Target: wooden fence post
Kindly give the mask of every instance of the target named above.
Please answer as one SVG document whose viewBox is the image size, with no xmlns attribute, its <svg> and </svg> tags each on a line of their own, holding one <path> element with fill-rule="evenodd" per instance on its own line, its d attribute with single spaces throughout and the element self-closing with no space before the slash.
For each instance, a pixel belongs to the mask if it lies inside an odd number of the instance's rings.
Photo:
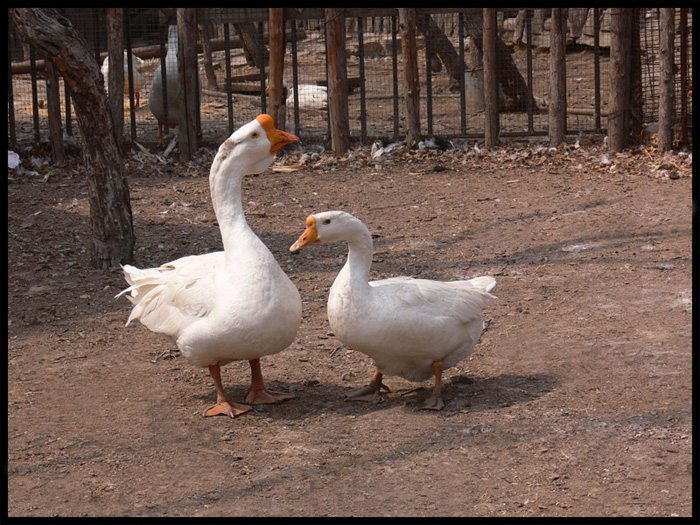
<svg viewBox="0 0 700 525">
<path fill-rule="evenodd" d="M 496 37 L 497 27 L 496 12 L 495 8 L 484 8 L 483 13 L 483 51 L 484 83 L 485 129 L 485 147 L 490 148 L 495 147 L 497 143 L 499 130 L 498 99 L 497 61 L 496 48 Z"/>
<path fill-rule="evenodd" d="M 688 8 L 680 8 L 680 19 L 679 23 L 680 27 L 680 94 L 681 98 L 680 102 L 681 108 L 681 140 L 683 145 L 689 146 L 687 121 L 688 113 L 688 99 L 689 93 L 692 89 L 692 78 L 689 86 L 688 83 Z"/>
<path fill-rule="evenodd" d="M 347 68 L 345 52 L 345 23 L 342 8 L 325 8 L 325 25 L 327 45 L 328 85 L 328 106 L 330 121 L 330 131 L 333 150 L 338 155 L 344 154 L 349 148 L 350 138 L 348 108 Z"/>
<path fill-rule="evenodd" d="M 608 118 L 608 149 L 613 152 L 621 152 L 627 144 L 629 133 L 628 125 L 629 117 L 631 58 L 631 37 L 630 8 L 610 8 L 610 31 L 611 35 L 610 58 L 610 83 L 612 87 L 610 98 L 610 112 Z"/>
<path fill-rule="evenodd" d="M 549 138 L 550 146 L 556 146 L 563 142 L 566 129 L 566 69 L 565 34 L 566 22 L 562 8 L 552 8 L 551 19 L 550 44 L 550 62 L 549 117 Z"/>
<path fill-rule="evenodd" d="M 285 45 L 284 40 L 284 21 L 282 8 L 269 8 L 269 92 L 270 114 L 274 119 L 276 127 L 284 130 L 286 126 L 286 109 L 283 94 L 283 76 Z"/>
<path fill-rule="evenodd" d="M 115 140 L 119 148 L 123 153 L 124 105 L 124 60 L 123 45 L 124 41 L 123 8 L 107 8 L 107 35 L 109 66 L 109 72 L 107 80 L 108 86 L 108 105 L 111 115 Z"/>
<path fill-rule="evenodd" d="M 198 147 L 197 121 L 199 100 L 198 93 L 198 73 L 197 50 L 196 44 L 197 36 L 196 9 L 192 8 L 177 8 L 178 38 L 178 54 L 180 58 L 178 62 L 178 71 L 181 81 L 178 91 L 178 96 L 180 100 L 179 131 L 179 156 L 181 162 L 189 161 Z"/>
<path fill-rule="evenodd" d="M 404 91 L 404 98 L 406 110 L 406 117 L 407 129 L 406 144 L 410 147 L 414 147 L 420 140 L 420 86 L 417 54 L 416 33 L 417 22 L 415 8 L 399 8 L 399 30 L 401 37 Z"/>
<path fill-rule="evenodd" d="M 660 154 L 673 148 L 673 125 L 674 79 L 673 65 L 674 59 L 674 8 L 660 8 L 660 38 L 659 99 L 659 116 L 658 149 Z"/>
</svg>

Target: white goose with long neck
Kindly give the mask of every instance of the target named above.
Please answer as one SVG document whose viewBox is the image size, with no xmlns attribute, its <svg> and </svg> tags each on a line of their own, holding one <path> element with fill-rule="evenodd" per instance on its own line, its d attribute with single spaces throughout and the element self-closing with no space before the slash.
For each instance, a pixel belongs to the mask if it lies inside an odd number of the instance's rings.
<svg viewBox="0 0 700 525">
<path fill-rule="evenodd" d="M 163 139 L 162 128 L 165 123 L 172 128 L 179 125 L 179 115 L 180 101 L 178 93 L 179 86 L 178 53 L 178 25 L 170 25 L 168 29 L 168 46 L 165 59 L 166 68 L 167 96 L 167 122 L 165 118 L 165 109 L 163 91 L 162 72 L 161 65 L 158 66 L 153 75 L 151 89 L 149 95 L 149 107 L 152 113 L 157 119 L 159 127 L 159 137 Z"/>
<path fill-rule="evenodd" d="M 126 324 L 136 319 L 153 331 L 165 334 L 173 339 L 184 356 L 195 365 L 209 368 L 217 389 L 217 404 L 204 413 L 208 415 L 226 414 L 233 417 L 251 409 L 249 405 L 235 403 L 229 399 L 222 387 L 219 367 L 235 360 L 249 360 L 253 379 L 246 395 L 246 403 L 272 403 L 293 397 L 289 394 L 266 390 L 262 379 L 259 358 L 282 351 L 293 342 L 301 321 L 301 300 L 297 289 L 280 267 L 271 252 L 252 230 L 246 221 L 241 198 L 242 179 L 245 175 L 260 173 L 270 166 L 278 149 L 299 139 L 295 136 L 276 129 L 269 115 L 260 115 L 253 121 L 240 128 L 219 147 L 210 171 L 210 186 L 213 205 L 222 237 L 224 251 L 180 258 L 158 268 L 138 269 L 129 265 L 124 265 L 124 274 L 130 287 L 123 291 L 135 305 Z"/>
<path fill-rule="evenodd" d="M 374 359 L 377 370 L 370 384 L 349 396 L 351 400 L 371 400 L 377 398 L 381 388 L 387 389 L 382 382 L 382 374 L 397 375 L 413 381 L 421 381 L 435 375 L 434 393 L 423 403 L 423 408 L 438 410 L 444 406 L 441 394 L 441 378 L 443 370 L 450 368 L 469 355 L 479 340 L 483 327 L 483 308 L 495 297 L 488 292 L 496 285 L 495 278 L 488 276 L 449 282 L 399 277 L 373 281 L 368 281 L 373 252 L 373 245 L 370 231 L 359 219 L 343 211 L 330 211 L 310 215 L 306 220 L 306 230 L 292 246 L 291 251 L 320 242 L 347 241 L 349 250 L 347 261 L 337 276 L 329 292 L 327 310 L 330 327 L 338 338 L 349 348 L 363 353 Z"/>
</svg>

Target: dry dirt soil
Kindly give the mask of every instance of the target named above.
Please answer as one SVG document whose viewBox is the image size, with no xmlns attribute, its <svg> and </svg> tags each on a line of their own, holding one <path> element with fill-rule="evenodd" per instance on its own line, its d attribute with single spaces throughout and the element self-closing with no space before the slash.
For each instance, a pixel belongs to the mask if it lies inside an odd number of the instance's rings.
<svg viewBox="0 0 700 525">
<path fill-rule="evenodd" d="M 261 360 L 267 386 L 296 394 L 294 399 L 275 405 L 261 405 L 237 419 L 201 416 L 216 398 L 209 371 L 191 366 L 171 342 L 136 323 L 124 328 L 131 303 L 114 297 L 125 285 L 120 269 L 96 270 L 89 267 L 90 222 L 85 169 L 77 159 L 59 168 L 47 165 L 8 175 L 8 515 L 16 516 L 691 516 L 691 317 L 692 156 L 677 154 L 661 160 L 651 147 L 606 157 L 603 144 L 596 140 L 551 150 L 541 143 L 512 144 L 489 154 L 470 143 L 456 150 L 407 152 L 401 147 L 371 160 L 368 147 L 339 159 L 327 154 L 304 157 L 305 168 L 291 173 L 270 171 L 244 180 L 244 198 L 248 219 L 302 293 L 304 318 L 296 340 L 285 352 Z M 376 238 L 372 278 L 407 275 L 449 280 L 491 274 L 497 278 L 496 299 L 484 313 L 490 324 L 473 354 L 445 374 L 445 408 L 438 412 L 416 410 L 433 385 L 384 377 L 392 391 L 373 404 L 343 401 L 348 392 L 367 383 L 374 370 L 370 358 L 341 346 L 330 330 L 324 309 L 328 291 L 347 252 L 343 244 L 313 246 L 293 255 L 287 250 L 302 231 L 308 213 L 343 208 L 364 220 Z M 213 149 L 199 151 L 197 161 L 183 166 L 140 153 L 127 161 L 139 266 L 156 266 L 181 256 L 222 249 L 209 197 L 208 175 Z M 223 368 L 224 385 L 234 400 L 241 401 L 249 384 L 249 364 L 238 361 Z M 278 163 L 299 164 L 302 153 L 289 151 Z"/>
</svg>

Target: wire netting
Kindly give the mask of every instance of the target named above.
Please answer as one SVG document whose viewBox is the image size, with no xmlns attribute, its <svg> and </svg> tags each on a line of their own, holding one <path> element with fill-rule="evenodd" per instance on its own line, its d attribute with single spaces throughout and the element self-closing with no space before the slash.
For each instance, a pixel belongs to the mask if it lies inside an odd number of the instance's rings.
<svg viewBox="0 0 700 525">
<path fill-rule="evenodd" d="M 198 9 L 199 114 L 202 144 L 217 144 L 235 129 L 268 109 L 268 9 Z M 469 33 L 470 17 L 480 16 L 480 9 L 419 10 L 417 25 L 421 134 L 448 137 L 483 137 L 484 125 L 483 67 L 479 39 Z M 365 142 L 376 137 L 395 140 L 406 134 L 401 78 L 402 52 L 397 15 L 367 8 L 346 11 L 345 26 L 349 121 L 352 138 Z M 500 67 L 499 119 L 501 135 L 543 135 L 548 128 L 550 10 L 504 10 L 498 11 L 498 30 L 504 67 Z M 610 26 L 608 9 L 569 9 L 566 38 L 567 132 L 604 132 L 610 91 Z M 308 9 L 306 14 L 285 19 L 285 56 L 284 71 L 286 128 L 309 140 L 329 140 L 326 43 L 323 10 Z M 144 144 L 162 141 L 153 108 L 154 82 L 162 84 L 161 59 L 165 52 L 172 59 L 168 43 L 168 27 L 176 23 L 173 9 L 124 8 L 125 47 L 133 54 L 132 79 L 125 68 L 124 137 Z M 8 57 L 10 64 L 8 142 L 36 143 L 48 140 L 46 80 L 42 59 L 18 39 L 10 23 Z M 658 120 L 659 23 L 658 9 L 640 9 L 639 23 L 644 123 Z M 102 66 L 107 55 L 107 25 L 105 8 L 63 8 L 58 11 L 69 19 Z M 75 139 L 77 131 L 67 88 L 59 78 L 63 132 Z M 534 96 L 532 105 L 514 99 L 504 91 L 504 81 L 512 84 L 517 80 Z M 679 9 L 676 13 L 675 54 L 680 63 L 681 38 Z M 688 53 L 687 79 L 692 78 L 692 53 Z M 676 101 L 681 100 L 681 81 L 676 75 Z M 687 30 L 687 49 L 692 49 L 692 30 Z M 688 26 L 692 29 L 692 10 L 688 10 Z M 168 103 L 168 116 L 178 111 Z M 134 107 L 127 92 L 134 89 Z"/>
</svg>

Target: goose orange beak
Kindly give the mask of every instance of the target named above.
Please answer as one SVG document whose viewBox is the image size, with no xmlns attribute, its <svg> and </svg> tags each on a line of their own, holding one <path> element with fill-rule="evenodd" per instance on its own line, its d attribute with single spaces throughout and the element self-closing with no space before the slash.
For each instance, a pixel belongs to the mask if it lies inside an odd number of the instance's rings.
<svg viewBox="0 0 700 525">
<path fill-rule="evenodd" d="M 315 218 L 311 215 L 306 218 L 306 224 L 307 228 L 304 232 L 290 248 L 290 252 L 295 252 L 303 247 L 312 245 L 320 242 L 317 231 Z"/>
<path fill-rule="evenodd" d="M 266 114 L 262 114 L 255 118 L 261 124 L 267 135 L 267 137 L 271 144 L 270 152 L 274 153 L 284 146 L 299 141 L 298 137 L 292 134 L 280 130 L 275 127 L 274 122 L 271 116 Z"/>
</svg>

